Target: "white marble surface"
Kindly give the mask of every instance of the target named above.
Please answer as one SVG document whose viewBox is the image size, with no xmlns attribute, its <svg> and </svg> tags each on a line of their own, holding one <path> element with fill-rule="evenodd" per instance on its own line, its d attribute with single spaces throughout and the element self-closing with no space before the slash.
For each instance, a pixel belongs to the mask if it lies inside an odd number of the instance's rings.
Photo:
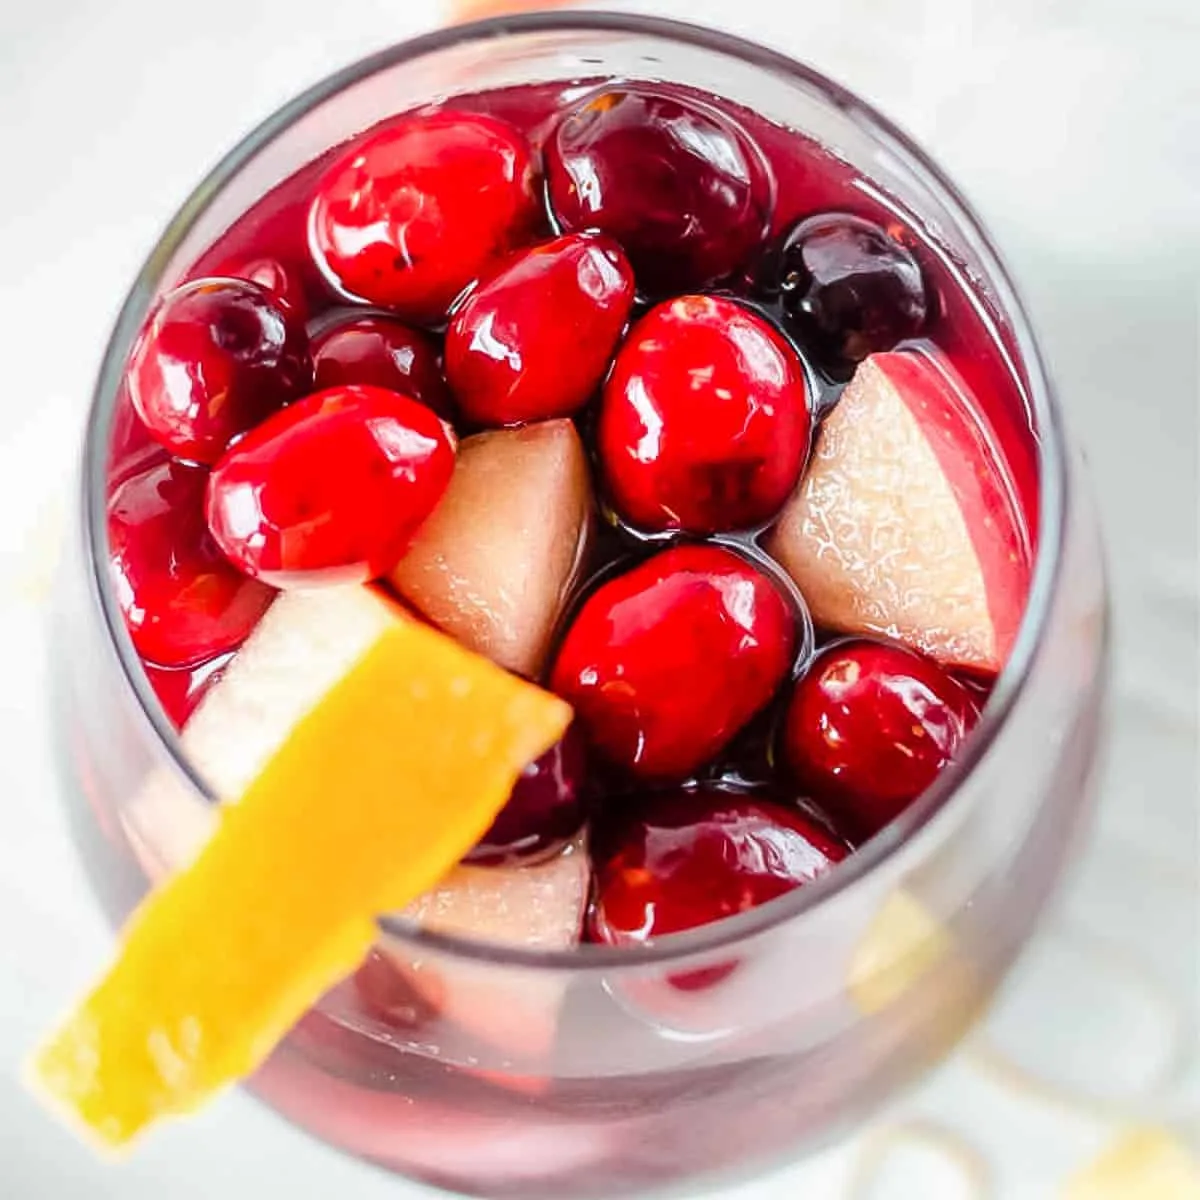
<svg viewBox="0 0 1200 1200">
<path fill-rule="evenodd" d="M 986 1025 L 945 1067 L 868 1131 L 812 1160 L 724 1194 L 724 1200 L 1030 1198 L 1057 1196 L 1062 1179 L 1134 1121 L 1160 1123 L 1200 1151 L 1200 1084 L 1195 1047 L 1200 990 L 1197 884 L 1197 460 L 1200 453 L 1200 9 L 1193 0 L 849 0 L 783 4 L 770 0 L 661 0 L 623 5 L 739 29 L 809 60 L 886 107 L 933 149 L 982 209 L 1016 268 L 1093 469 L 1109 541 L 1117 621 L 1116 718 L 1102 808 L 1092 841 L 1059 906 Z M 46 732 L 43 616 L 48 565 L 67 507 L 74 439 L 104 338 L 124 289 L 158 229 L 198 176 L 234 139 L 305 83 L 363 52 L 445 19 L 435 0 L 365 0 L 338 7 L 313 1 L 215 0 L 187 8 L 146 0 L 0 1 L 0 604 L 8 685 L 0 694 L 0 788 L 7 810 L 0 832 L 0 1196 L 146 1200 L 352 1195 L 367 1200 L 425 1194 L 330 1154 L 239 1094 L 153 1137 L 127 1166 L 103 1169 L 39 1112 L 15 1082 L 18 1057 L 104 956 L 107 937 L 80 877 L 56 805 Z M 1150 1200 L 1167 1194 L 1130 1183 L 1117 1196 Z"/>
</svg>

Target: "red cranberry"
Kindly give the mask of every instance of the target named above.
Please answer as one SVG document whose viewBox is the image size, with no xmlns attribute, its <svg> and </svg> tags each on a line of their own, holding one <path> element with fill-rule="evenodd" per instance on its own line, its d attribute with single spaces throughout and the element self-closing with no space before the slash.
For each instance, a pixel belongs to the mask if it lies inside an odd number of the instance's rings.
<svg viewBox="0 0 1200 1200">
<path fill-rule="evenodd" d="M 163 461 L 167 456 L 161 445 L 151 434 L 135 410 L 129 397 L 127 381 L 122 381 L 116 400 L 110 436 L 107 478 L 110 490 L 152 465 Z"/>
<path fill-rule="evenodd" d="M 726 276 L 743 264 L 769 226 L 772 186 L 760 152 L 737 126 L 716 110 L 697 102 L 638 88 L 614 88 L 592 96 L 560 121 L 545 147 L 548 193 L 555 219 L 564 231 L 596 229 L 615 238 L 629 254 L 641 289 L 655 295 L 701 288 Z"/>
<path fill-rule="evenodd" d="M 204 524 L 204 495 L 209 472 L 203 467 L 167 460 L 132 476 L 113 491 L 108 504 L 108 527 L 113 585 L 137 652 L 150 662 L 167 667 L 184 667 L 213 658 L 240 645 L 273 599 L 273 590 L 235 571 L 220 553 Z"/>
<path fill-rule="evenodd" d="M 783 732 L 783 754 L 800 784 L 864 839 L 886 825 L 931 784 L 941 769 L 958 753 L 977 716 L 976 705 L 965 688 L 933 661 L 899 645 L 863 639 L 838 641 L 821 650 L 798 683 L 787 712 Z"/>
<path fill-rule="evenodd" d="M 343 292 L 422 323 L 443 320 L 453 300 L 507 250 L 525 241 L 541 220 L 534 185 L 533 152 L 524 134 L 503 120 L 485 115 L 447 111 L 405 117 L 349 145 L 319 181 L 310 216 L 310 239 L 319 265 Z"/>
<path fill-rule="evenodd" d="M 323 327 L 311 340 L 314 370 L 314 383 L 317 390 L 349 384 L 379 386 L 411 396 L 447 419 L 452 414 L 448 390 L 442 376 L 437 346 L 429 336 L 385 315 L 361 315 L 353 312 Z"/>
<path fill-rule="evenodd" d="M 233 440 L 310 387 L 312 370 L 303 323 L 260 286 L 240 279 L 204 279 L 185 284 L 162 298 L 133 352 L 128 379 L 131 399 L 140 417 L 157 440 L 173 454 L 199 462 L 214 463 Z"/>
<path fill-rule="evenodd" d="M 775 582 L 736 553 L 716 546 L 681 546 L 665 551 L 599 587 L 585 602 L 566 633 L 551 675 L 551 687 L 573 705 L 592 748 L 639 777 L 682 779 L 720 751 L 749 719 L 767 703 L 792 664 L 796 637 L 795 614 Z"/>
<path fill-rule="evenodd" d="M 619 353 L 602 397 L 597 434 L 598 452 L 610 500 L 620 516 L 644 530 L 682 529 L 698 534 L 750 528 L 765 523 L 778 511 L 796 486 L 808 452 L 811 428 L 808 390 L 802 365 L 791 345 L 765 321 L 728 298 L 689 295 L 657 306 L 637 322 Z"/>
<path fill-rule="evenodd" d="M 576 233 L 527 250 L 469 296 L 453 318 L 446 338 L 446 374 L 463 412 L 471 420 L 482 425 L 506 425 L 570 415 L 583 405 L 602 380 L 627 320 L 634 296 L 633 274 L 620 248 L 607 238 Z"/>
<path fill-rule="evenodd" d="M 246 574 L 281 586 L 363 581 L 380 576 L 395 565 L 413 535 L 444 494 L 454 466 L 454 449 L 449 432 L 434 412 L 410 398 L 382 388 L 347 386 L 314 393 L 270 418 L 231 449 L 213 469 L 208 487 L 207 510 L 208 524 L 221 550 Z"/>
<path fill-rule="evenodd" d="M 465 861 L 494 864 L 545 852 L 569 839 L 579 830 L 584 818 L 583 787 L 586 770 L 584 738 L 574 724 L 559 742 L 522 772 L 505 807 Z"/>
<path fill-rule="evenodd" d="M 786 323 L 792 332 L 824 360 L 836 364 L 853 364 L 875 352 L 891 350 L 903 339 L 917 335 L 926 318 L 927 300 L 920 267 L 909 249 L 874 223 L 851 215 L 835 213 L 809 218 L 795 227 L 785 240 L 780 259 L 778 284 Z"/>
<path fill-rule="evenodd" d="M 189 668 L 163 668 L 144 663 L 146 674 L 164 711 L 176 729 L 182 729 L 209 690 L 221 677 L 233 655 L 227 653 Z"/>
<path fill-rule="evenodd" d="M 231 261 L 223 265 L 216 274 L 250 281 L 259 285 L 285 304 L 296 319 L 302 321 L 308 317 L 308 305 L 300 272 L 295 266 L 287 266 L 279 259 L 272 257 L 250 257 Z"/>
<path fill-rule="evenodd" d="M 808 883 L 847 856 L 848 847 L 795 809 L 771 801 L 713 788 L 676 791 L 657 796 L 632 811 L 621 811 L 608 825 L 600 824 L 593 836 L 596 876 L 595 899 L 587 918 L 590 940 L 615 945 L 637 944 L 707 924 L 749 910 Z M 675 979 L 676 986 L 692 987 L 711 982 L 712 967 Z"/>
</svg>

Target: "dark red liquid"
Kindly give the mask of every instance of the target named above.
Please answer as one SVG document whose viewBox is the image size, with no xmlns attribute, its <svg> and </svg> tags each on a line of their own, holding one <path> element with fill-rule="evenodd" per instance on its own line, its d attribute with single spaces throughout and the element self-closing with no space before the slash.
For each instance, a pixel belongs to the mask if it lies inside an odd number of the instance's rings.
<svg viewBox="0 0 1200 1200">
<path fill-rule="evenodd" d="M 586 1173 L 588 1189 L 640 1187 L 677 1173 L 681 1156 L 700 1171 L 768 1152 L 822 1122 L 821 1109 L 842 1110 L 859 1084 L 849 1047 L 828 1043 L 799 1073 L 797 1055 L 678 1070 L 663 1069 L 648 1052 L 645 1074 L 551 1081 L 517 1056 L 492 1069 L 495 1051 L 473 1046 L 461 1031 L 443 1041 L 440 1019 L 392 994 L 382 1007 L 348 984 L 332 997 L 333 1018 L 313 1014 L 274 1058 L 258 1084 L 266 1097 L 292 1118 L 351 1151 L 441 1183 L 461 1185 L 454 1149 L 465 1159 L 479 1146 L 479 1186 L 494 1194 L 518 1191 L 522 1170 L 504 1146 L 506 1123 L 529 1130 L 528 1154 L 556 1145 L 562 1156 L 559 1183 L 547 1183 L 545 1194 L 562 1194 L 561 1181 Z M 1037 526 L 1037 447 L 1009 333 L 987 299 L 965 286 L 963 269 L 925 234 L 919 220 L 814 142 L 735 107 L 705 97 L 729 113 L 761 148 L 776 179 L 776 204 L 771 233 L 777 236 L 803 217 L 826 211 L 852 212 L 886 227 L 918 257 L 930 296 L 930 315 L 922 334 L 950 360 L 978 401 L 1023 512 L 1030 541 Z M 332 294 L 309 255 L 306 222 L 313 187 L 333 151 L 276 187 L 230 228 L 187 272 L 188 279 L 217 274 L 244 260 L 277 260 L 302 289 L 311 329 L 347 303 Z M 776 769 L 767 748 L 778 713 L 772 709 L 754 719 L 727 750 L 696 773 L 752 791 L 770 786 Z M 544 85 L 456 98 L 452 107 L 500 116 L 530 132 L 535 144 L 563 103 L 564 85 Z M 618 563 L 634 562 L 659 546 L 614 521 L 603 532 L 576 602 Z M 186 718 L 215 673 L 213 664 L 168 673 L 147 665 L 172 719 Z M 717 1127 L 709 1109 L 692 1129 L 669 1108 L 681 1094 L 717 1089 L 728 1092 L 728 1119 Z M 122 444 L 113 448 L 114 480 L 147 453 L 126 411 L 118 412 Z M 814 411 L 821 414 L 834 404 L 842 384 L 809 365 Z M 779 312 L 746 282 L 731 289 L 776 318 Z M 588 1128 L 590 1141 L 572 1158 L 576 1121 Z M 750 556 L 761 556 L 754 536 L 739 538 Z M 587 441 L 593 414 L 585 408 L 578 421 Z M 802 639 L 797 667 L 812 653 L 812 639 Z M 597 776 L 596 789 L 610 793 L 616 785 Z M 569 1002 L 558 1036 L 573 1022 Z"/>
</svg>

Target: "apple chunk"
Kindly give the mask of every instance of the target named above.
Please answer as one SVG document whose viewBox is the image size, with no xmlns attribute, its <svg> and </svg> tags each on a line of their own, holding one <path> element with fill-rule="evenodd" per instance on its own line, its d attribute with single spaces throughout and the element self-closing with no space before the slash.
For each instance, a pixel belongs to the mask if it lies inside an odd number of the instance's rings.
<svg viewBox="0 0 1200 1200">
<path fill-rule="evenodd" d="M 436 625 L 468 647 L 515 672 L 535 677 L 542 667 L 552 633 L 582 557 L 593 509 L 586 454 L 572 421 L 562 419 L 474 435 L 462 442 L 450 488 L 389 578 L 399 593 Z"/>
<path fill-rule="evenodd" d="M 551 859 L 531 865 L 459 867 L 401 914 L 425 930 L 482 943 L 536 951 L 566 950 L 578 944 L 590 883 L 590 869 L 584 833 Z M 422 997 L 445 1018 L 518 1060 L 539 1060 L 549 1052 L 554 1040 L 566 985 L 562 972 L 466 961 L 450 953 L 423 949 L 385 935 L 379 948 Z"/>
<path fill-rule="evenodd" d="M 873 355 L 863 362 L 821 428 L 808 471 L 768 537 L 767 550 L 796 581 L 818 625 L 848 633 L 881 633 L 901 640 L 945 664 L 991 674 L 1001 668 L 1011 648 L 1027 599 L 1031 561 L 1028 533 L 1003 454 L 976 403 L 945 361 L 933 353 L 900 351 Z"/>
</svg>

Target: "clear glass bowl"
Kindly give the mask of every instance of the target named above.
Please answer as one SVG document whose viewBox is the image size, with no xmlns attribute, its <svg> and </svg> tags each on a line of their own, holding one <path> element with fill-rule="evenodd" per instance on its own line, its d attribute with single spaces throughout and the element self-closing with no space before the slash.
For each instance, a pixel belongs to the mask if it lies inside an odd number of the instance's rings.
<svg viewBox="0 0 1200 1200">
<path fill-rule="evenodd" d="M 112 417 L 126 358 L 150 305 L 246 208 L 305 163 L 386 114 L 459 93 L 506 85 L 608 75 L 679 83 L 716 93 L 818 139 L 912 213 L 992 309 L 1039 439 L 1040 550 L 1021 634 L 965 757 L 899 820 L 823 881 L 732 919 L 635 951 L 586 946 L 570 953 L 543 954 L 458 941 L 383 919 L 379 935 L 389 948 L 435 978 L 463 1021 L 422 1014 L 380 1023 L 338 988 L 300 1024 L 249 1086 L 291 1120 L 348 1152 L 400 1173 L 470 1194 L 561 1197 L 636 1192 L 749 1172 L 813 1146 L 866 1115 L 953 1047 L 986 1003 L 1030 933 L 1067 859 L 1084 812 L 1100 732 L 1107 645 L 1103 570 L 1093 511 L 1025 313 L 980 221 L 941 171 L 885 118 L 818 74 L 769 50 L 711 31 L 656 20 L 599 14 L 543 14 L 463 26 L 414 40 L 367 59 L 308 90 L 247 138 L 199 185 L 159 241 L 125 302 L 105 356 L 87 426 L 80 527 L 63 564 L 57 618 L 57 727 L 63 736 L 72 824 L 86 868 L 114 921 L 122 920 L 147 887 L 130 839 L 145 838 L 128 806 L 151 772 L 169 772 L 192 803 L 205 794 L 144 678 L 109 586 L 106 564 L 105 469 Z M 713 987 L 683 992 L 668 977 L 736 959 L 739 968 Z"/>
</svg>

